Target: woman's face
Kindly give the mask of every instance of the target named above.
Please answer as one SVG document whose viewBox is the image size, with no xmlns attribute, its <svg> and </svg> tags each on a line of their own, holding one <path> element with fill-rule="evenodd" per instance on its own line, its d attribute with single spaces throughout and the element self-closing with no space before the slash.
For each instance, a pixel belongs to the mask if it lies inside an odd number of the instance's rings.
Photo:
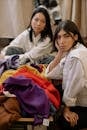
<svg viewBox="0 0 87 130">
<path fill-rule="evenodd" d="M 60 49 L 64 52 L 65 52 L 69 51 L 72 47 L 74 43 L 78 38 L 78 36 L 73 34 L 74 33 L 71 33 L 69 34 L 62 29 L 62 31 L 61 29 L 57 36 L 57 39 L 55 44 L 58 50 L 59 49 Z"/>
<path fill-rule="evenodd" d="M 43 31 L 46 25 L 46 20 L 44 15 L 42 14 L 44 13 L 39 13 L 35 14 L 31 21 L 31 25 L 36 36 L 37 35 L 40 33 L 42 32 L 40 31 Z"/>
</svg>

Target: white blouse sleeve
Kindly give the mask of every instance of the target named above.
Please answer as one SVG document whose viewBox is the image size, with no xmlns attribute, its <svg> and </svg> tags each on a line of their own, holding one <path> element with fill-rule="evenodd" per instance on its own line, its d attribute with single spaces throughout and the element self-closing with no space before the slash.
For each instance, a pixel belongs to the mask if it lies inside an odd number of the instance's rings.
<svg viewBox="0 0 87 130">
<path fill-rule="evenodd" d="M 68 74 L 66 83 L 64 87 L 63 102 L 68 106 L 75 106 L 77 100 L 77 96 L 81 91 L 83 88 L 85 83 L 84 74 L 84 70 L 82 64 L 77 58 L 73 58 L 72 61 L 72 63 L 69 71 Z"/>
</svg>

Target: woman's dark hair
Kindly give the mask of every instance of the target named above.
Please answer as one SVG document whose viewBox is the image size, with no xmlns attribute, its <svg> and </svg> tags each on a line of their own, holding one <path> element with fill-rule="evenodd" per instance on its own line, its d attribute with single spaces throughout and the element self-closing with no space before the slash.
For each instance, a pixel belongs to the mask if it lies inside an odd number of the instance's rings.
<svg viewBox="0 0 87 130">
<path fill-rule="evenodd" d="M 85 45 L 80 33 L 79 29 L 78 28 L 75 23 L 70 20 L 64 20 L 66 21 L 61 21 L 58 25 L 58 26 L 55 31 L 54 38 L 53 42 L 54 40 L 54 44 L 56 39 L 57 39 L 57 36 L 61 29 L 62 29 L 66 32 L 71 35 L 70 33 L 73 33 L 75 36 L 77 33 L 78 37 L 78 39 L 79 40 L 75 41 L 75 45 L 78 43 L 76 42 L 80 42 L 80 43 Z"/>
<path fill-rule="evenodd" d="M 33 30 L 31 26 L 31 22 L 34 16 L 38 13 L 42 13 L 45 17 L 46 21 L 46 25 L 44 29 L 41 33 L 41 40 L 40 38 L 41 42 L 46 36 L 50 37 L 51 41 L 53 40 L 53 35 L 51 27 L 50 17 L 48 12 L 46 8 L 45 10 L 45 7 L 42 7 L 38 6 L 33 12 L 32 17 L 31 15 L 30 23 L 28 27 L 29 28 L 30 27 L 31 28 L 30 31 L 30 37 L 29 35 L 31 43 L 32 41 L 32 34 Z"/>
</svg>

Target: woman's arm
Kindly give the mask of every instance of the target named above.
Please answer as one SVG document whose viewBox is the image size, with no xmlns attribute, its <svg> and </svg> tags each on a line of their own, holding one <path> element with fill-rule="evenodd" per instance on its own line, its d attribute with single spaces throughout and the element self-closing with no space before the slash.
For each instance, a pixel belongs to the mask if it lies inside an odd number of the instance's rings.
<svg viewBox="0 0 87 130">
<path fill-rule="evenodd" d="M 39 42 L 35 41 L 38 43 L 33 44 L 35 43 L 32 43 L 33 45 L 31 49 L 24 54 L 20 56 L 21 61 L 22 59 L 26 59 L 27 58 L 31 60 L 29 61 L 34 61 L 39 59 L 44 56 L 51 53 L 53 49 L 53 43 L 51 42 L 49 37 L 45 38 L 47 39 L 44 39 L 44 41 L 37 41 Z"/>
<path fill-rule="evenodd" d="M 61 58 L 62 60 L 63 52 L 62 51 L 58 51 L 58 52 L 53 61 L 50 63 L 49 68 L 49 72 L 53 70 L 60 62 Z"/>
<path fill-rule="evenodd" d="M 64 78 L 63 77 L 63 70 L 65 62 L 66 57 L 65 59 L 65 57 L 63 58 L 59 61 L 58 59 L 59 57 L 60 59 L 59 54 L 57 58 L 57 54 L 55 58 L 49 65 L 48 65 L 45 72 L 46 76 L 47 77 L 51 79 L 58 79 L 56 80 Z"/>
<path fill-rule="evenodd" d="M 62 78 L 66 80 L 65 82 L 64 80 L 64 84 L 63 88 L 64 90 L 63 97 L 63 102 L 68 106 L 76 106 L 76 103 L 78 98 L 77 98 L 79 93 L 81 92 L 84 87 L 85 83 L 84 70 L 82 64 L 80 60 L 77 59 L 79 58 L 70 58 L 72 59 L 68 61 L 66 65 L 66 66 L 68 69 L 66 72 L 67 74 L 65 78 Z"/>
<path fill-rule="evenodd" d="M 62 79 L 63 74 L 61 73 L 63 73 L 63 69 L 65 60 L 65 56 L 67 52 L 64 52 L 60 49 L 58 44 L 56 42 L 55 45 L 58 51 L 54 59 L 48 66 L 46 70 L 46 75 L 48 78 L 57 79 Z"/>
<path fill-rule="evenodd" d="M 78 96 L 79 93 L 83 91 L 82 90 L 84 87 L 85 80 L 84 75 L 84 71 L 83 67 L 81 63 L 78 59 L 79 58 L 73 58 L 69 61 L 71 62 L 71 66 L 69 62 L 67 63 L 68 65 L 68 71 L 66 83 L 63 85 L 66 85 L 62 87 L 64 87 L 63 99 L 63 103 L 64 101 L 65 107 L 63 113 L 64 118 L 69 122 L 70 122 L 71 126 L 74 127 L 76 125 L 79 118 L 77 113 L 71 111 L 70 107 L 75 107 L 77 102 Z"/>
</svg>

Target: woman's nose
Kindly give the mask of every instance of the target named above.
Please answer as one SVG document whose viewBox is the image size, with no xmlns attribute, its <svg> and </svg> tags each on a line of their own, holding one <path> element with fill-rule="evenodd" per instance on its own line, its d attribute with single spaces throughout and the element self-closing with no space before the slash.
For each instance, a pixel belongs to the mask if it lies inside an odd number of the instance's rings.
<svg viewBox="0 0 87 130">
<path fill-rule="evenodd" d="M 40 25 L 42 23 L 39 21 L 38 20 L 37 25 Z"/>
<path fill-rule="evenodd" d="M 64 43 L 64 37 L 61 37 L 59 42 L 62 44 Z"/>
</svg>

